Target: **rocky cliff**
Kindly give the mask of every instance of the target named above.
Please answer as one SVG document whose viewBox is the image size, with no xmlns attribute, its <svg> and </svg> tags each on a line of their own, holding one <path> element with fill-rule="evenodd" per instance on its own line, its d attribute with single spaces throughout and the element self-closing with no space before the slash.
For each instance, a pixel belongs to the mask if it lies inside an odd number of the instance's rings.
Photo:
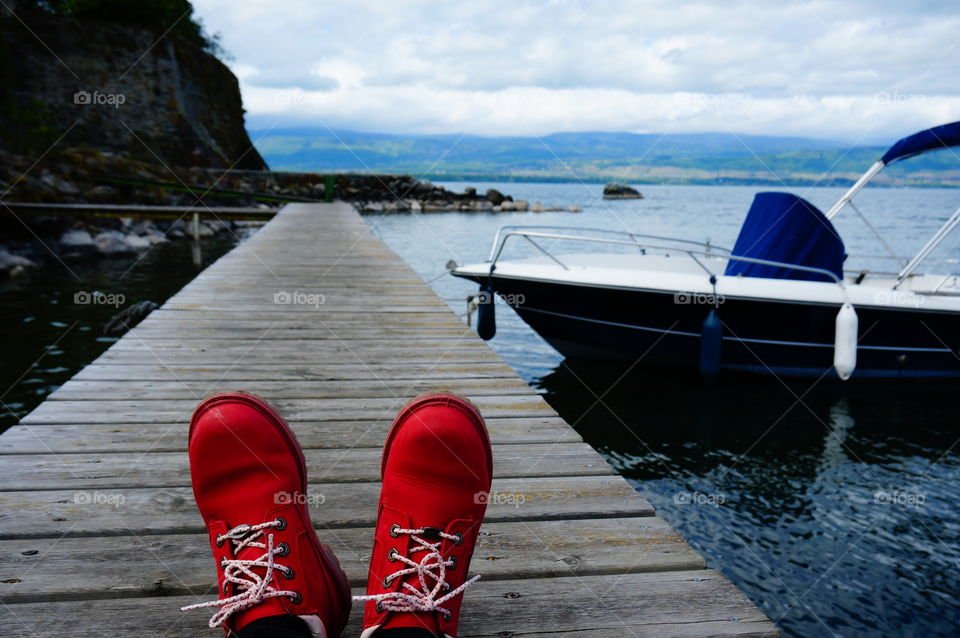
<svg viewBox="0 0 960 638">
<path fill-rule="evenodd" d="M 55 143 L 57 148 L 88 147 L 135 159 L 178 166 L 229 167 L 257 170 L 267 168 L 244 129 L 242 104 L 237 79 L 223 63 L 197 46 L 147 29 L 101 21 L 25 12 L 14 14 L 0 8 L 0 125 L 3 131 L 0 146 L 11 152 L 37 157 Z"/>
</svg>

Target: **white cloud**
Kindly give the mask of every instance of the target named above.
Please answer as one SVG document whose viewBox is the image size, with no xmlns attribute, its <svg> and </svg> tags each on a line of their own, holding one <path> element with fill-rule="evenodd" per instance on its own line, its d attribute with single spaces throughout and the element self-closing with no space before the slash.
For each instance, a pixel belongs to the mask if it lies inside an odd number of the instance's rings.
<svg viewBox="0 0 960 638">
<path fill-rule="evenodd" d="M 781 4 L 740 1 L 671 2 L 664 0 L 544 1 L 519 4 L 505 0 L 439 3 L 418 0 L 390 3 L 362 0 L 317 3 L 305 0 L 264 3 L 253 0 L 195 0 L 197 10 L 210 29 L 221 32 L 239 78 L 252 125 L 310 125 L 392 132 L 470 132 L 491 135 L 537 135 L 557 131 L 609 130 L 694 132 L 707 130 L 885 140 L 921 127 L 959 118 L 960 9 L 945 3 L 897 3 L 886 0 Z"/>
</svg>

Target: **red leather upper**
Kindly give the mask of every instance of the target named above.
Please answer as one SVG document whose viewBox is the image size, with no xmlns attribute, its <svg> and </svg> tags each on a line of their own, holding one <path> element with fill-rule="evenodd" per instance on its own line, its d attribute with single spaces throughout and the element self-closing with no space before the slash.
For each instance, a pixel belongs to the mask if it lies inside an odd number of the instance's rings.
<svg viewBox="0 0 960 638">
<path fill-rule="evenodd" d="M 383 579 L 407 566 L 398 561 L 388 560 L 392 549 L 417 562 L 424 553 L 409 553 L 415 544 L 410 534 L 390 535 L 394 524 L 402 529 L 435 528 L 463 538 L 461 543 L 433 536 L 440 545 L 440 555 L 456 560 L 455 566 L 448 569 L 445 580 L 453 590 L 467 580 L 470 561 L 483 518 L 492 477 L 492 453 L 485 425 L 478 411 L 467 400 L 445 395 L 432 395 L 412 402 L 397 417 L 386 442 L 382 460 L 382 488 L 367 587 L 367 595 L 403 590 L 403 581 L 421 590 L 418 575 L 412 574 L 384 585 Z M 458 595 L 441 604 L 452 614 L 378 611 L 375 602 L 366 603 L 363 627 L 423 627 L 431 631 L 456 636 L 462 596 Z"/>
<path fill-rule="evenodd" d="M 272 533 L 275 547 L 285 542 L 290 553 L 275 557 L 275 563 L 294 569 L 291 578 L 276 571 L 271 584 L 277 589 L 295 591 L 300 594 L 300 602 L 286 597 L 269 598 L 248 610 L 237 613 L 227 621 L 225 628 L 237 630 L 259 618 L 277 614 L 317 615 L 324 624 L 328 637 L 338 636 L 346 623 L 351 604 L 350 592 L 346 577 L 329 549 L 321 544 L 314 531 L 305 502 L 307 486 L 305 460 L 295 437 L 281 417 L 261 399 L 243 394 L 225 394 L 208 398 L 197 407 L 190 425 L 189 450 L 192 483 L 197 505 L 207 527 L 217 569 L 220 597 L 224 598 L 239 593 L 231 582 L 225 588 L 221 561 L 225 558 L 256 559 L 264 550 L 245 549 L 242 556 L 234 557 L 232 544 L 228 539 L 217 546 L 217 536 L 239 525 L 254 525 L 282 518 L 284 529 L 266 528 L 262 540 Z M 266 569 L 252 568 L 262 577 Z"/>
</svg>

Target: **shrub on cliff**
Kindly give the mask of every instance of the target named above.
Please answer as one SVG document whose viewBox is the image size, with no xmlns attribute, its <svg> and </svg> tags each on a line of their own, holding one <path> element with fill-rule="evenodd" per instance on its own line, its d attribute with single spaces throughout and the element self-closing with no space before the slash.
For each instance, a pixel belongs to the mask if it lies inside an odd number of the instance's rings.
<svg viewBox="0 0 960 638">
<path fill-rule="evenodd" d="M 217 37 L 207 34 L 199 18 L 195 17 L 193 6 L 189 0 L 138 0 L 134 2 L 127 0 L 22 0 L 16 5 L 21 10 L 32 10 L 57 15 L 104 20 L 139 26 L 159 31 L 161 33 L 170 33 L 186 41 L 199 46 L 211 53 L 218 55 L 223 53 L 219 45 Z"/>
</svg>

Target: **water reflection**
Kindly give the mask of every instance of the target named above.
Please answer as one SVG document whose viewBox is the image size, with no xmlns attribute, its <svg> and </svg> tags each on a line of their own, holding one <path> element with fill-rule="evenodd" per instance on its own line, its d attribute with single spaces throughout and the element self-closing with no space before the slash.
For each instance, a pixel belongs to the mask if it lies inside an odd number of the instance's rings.
<svg viewBox="0 0 960 638">
<path fill-rule="evenodd" d="M 955 385 L 941 384 L 799 382 L 747 376 L 727 376 L 708 386 L 695 375 L 567 360 L 536 382 L 547 400 L 703 553 L 714 567 L 722 569 L 791 636 L 863 636 L 905 630 L 910 635 L 954 635 L 960 616 L 955 594 L 960 588 L 960 517 L 954 504 L 960 467 L 955 451 L 960 430 L 956 416 Z"/>
<path fill-rule="evenodd" d="M 55 261 L 36 269 L 32 269 L 17 278 L 0 281 L 0 327 L 4 336 L 0 350 L 0 432 L 15 423 L 70 377 L 102 353 L 116 338 L 103 335 L 103 326 L 118 312 L 144 299 L 162 303 L 195 277 L 198 269 L 204 268 L 237 244 L 236 236 L 225 233 L 200 242 L 178 241 L 159 244 L 138 257 L 71 263 L 67 267 Z M 124 302 L 118 306 L 107 304 L 78 303 L 75 295 L 95 292 L 122 298 Z"/>
</svg>

